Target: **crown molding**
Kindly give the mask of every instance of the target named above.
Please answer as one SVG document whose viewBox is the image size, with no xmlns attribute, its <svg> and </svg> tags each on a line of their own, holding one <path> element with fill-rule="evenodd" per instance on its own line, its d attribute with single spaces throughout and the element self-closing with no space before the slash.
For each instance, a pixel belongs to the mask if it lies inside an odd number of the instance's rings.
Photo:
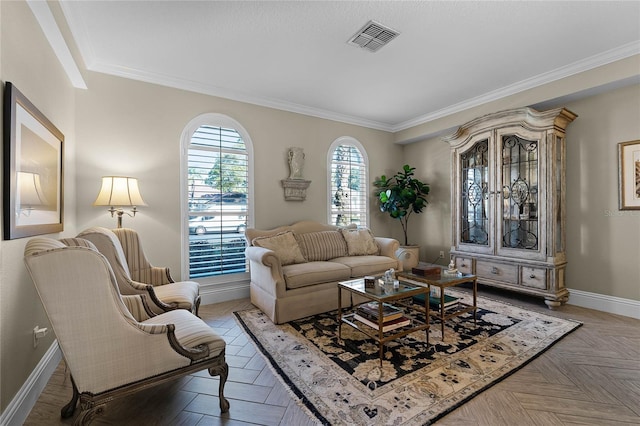
<svg viewBox="0 0 640 426">
<path fill-rule="evenodd" d="M 156 73 L 151 73 L 137 69 L 115 66 L 99 62 L 95 62 L 89 69 L 93 71 L 120 77 L 198 93 L 246 103 L 305 115 L 388 132 L 392 132 L 392 124 L 384 123 L 353 116 L 347 115 L 272 98 L 266 98 L 254 96 L 239 91 L 235 91 L 201 83 L 182 79 Z"/>
<path fill-rule="evenodd" d="M 257 97 L 240 92 L 164 75 L 145 72 L 140 70 L 122 67 L 116 67 L 106 64 L 96 62 L 89 68 L 94 71 L 155 84 L 266 107 L 359 126 L 394 133 L 472 108 L 486 103 L 494 101 L 583 72 L 623 59 L 640 54 L 640 41 L 636 41 L 568 65 L 504 87 L 398 124 L 391 124 L 338 113 L 326 110 L 270 98 Z"/>
<path fill-rule="evenodd" d="M 610 50 L 556 69 L 484 94 L 404 122 L 392 126 L 392 132 L 397 132 L 475 107 L 490 102 L 497 100 L 574 75 L 636 55 L 640 54 L 640 40 Z"/>
<path fill-rule="evenodd" d="M 72 33 L 78 45 L 89 70 L 135 80 L 256 105 L 354 125 L 394 133 L 420 125 L 490 102 L 494 101 L 620 60 L 640 54 L 640 40 L 635 41 L 562 67 L 446 107 L 399 123 L 382 122 L 285 101 L 274 98 L 257 97 L 240 91 L 236 91 L 156 73 L 151 73 L 137 69 L 109 65 L 98 61 L 89 43 L 86 31 L 81 21 L 75 17 L 65 2 L 60 2 L 63 12 L 71 28 L 77 28 L 80 33 Z M 45 1 L 27 0 L 65 69 L 76 87 L 87 88 L 49 9 Z"/>
</svg>

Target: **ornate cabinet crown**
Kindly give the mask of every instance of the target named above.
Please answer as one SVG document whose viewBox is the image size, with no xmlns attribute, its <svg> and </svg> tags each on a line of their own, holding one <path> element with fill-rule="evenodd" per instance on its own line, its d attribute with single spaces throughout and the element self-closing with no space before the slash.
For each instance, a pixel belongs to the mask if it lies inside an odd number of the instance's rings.
<svg viewBox="0 0 640 426">
<path fill-rule="evenodd" d="M 565 128 L 578 116 L 563 108 L 540 112 L 527 107 L 483 116 L 469 122 L 444 139 L 452 148 L 452 228 L 453 244 L 451 252 L 460 271 L 476 274 L 480 283 L 543 297 L 551 309 L 567 301 L 569 293 L 565 287 L 565 162 Z"/>
</svg>

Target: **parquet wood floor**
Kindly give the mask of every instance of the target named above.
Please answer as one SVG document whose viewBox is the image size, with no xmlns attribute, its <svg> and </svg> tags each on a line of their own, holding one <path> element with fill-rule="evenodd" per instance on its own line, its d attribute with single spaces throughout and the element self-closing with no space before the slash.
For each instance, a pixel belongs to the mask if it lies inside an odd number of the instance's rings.
<svg viewBox="0 0 640 426">
<path fill-rule="evenodd" d="M 584 325 L 559 342 L 525 367 L 441 419 L 435 424 L 461 426 L 566 425 L 640 425 L 640 320 L 568 305 L 556 311 L 549 311 L 540 299 L 525 299 L 521 296 L 481 287 L 480 294 L 555 316 L 581 321 Z M 231 312 L 252 307 L 247 299 L 200 307 L 201 317 L 225 338 L 230 371 L 225 393 L 231 404 L 230 413 L 221 417 L 218 406 L 217 379 L 209 377 L 205 371 L 139 393 L 125 400 L 114 401 L 108 405 L 105 414 L 94 421 L 94 425 L 228 425 L 286 425 L 303 426 L 315 424 L 292 399 L 236 323 Z M 63 361 L 52 377 L 26 420 L 25 425 L 71 425 L 72 421 L 59 419 L 60 408 L 70 399 L 71 389 Z"/>
</svg>

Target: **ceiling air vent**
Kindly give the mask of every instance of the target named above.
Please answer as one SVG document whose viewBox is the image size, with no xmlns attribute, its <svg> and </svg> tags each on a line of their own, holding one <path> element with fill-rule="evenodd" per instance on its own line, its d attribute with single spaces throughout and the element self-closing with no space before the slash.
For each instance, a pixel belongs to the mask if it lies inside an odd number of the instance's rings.
<svg viewBox="0 0 640 426">
<path fill-rule="evenodd" d="M 375 52 L 399 35 L 399 32 L 374 21 L 370 21 L 362 27 L 348 42 L 349 44 L 357 46 L 372 52 Z"/>
</svg>

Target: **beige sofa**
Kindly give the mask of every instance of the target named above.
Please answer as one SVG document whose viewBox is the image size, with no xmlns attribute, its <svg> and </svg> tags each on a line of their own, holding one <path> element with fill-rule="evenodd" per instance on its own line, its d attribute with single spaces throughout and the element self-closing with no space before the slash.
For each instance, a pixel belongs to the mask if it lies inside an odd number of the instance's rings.
<svg viewBox="0 0 640 426">
<path fill-rule="evenodd" d="M 400 243 L 394 239 L 373 236 L 369 230 L 352 227 L 342 228 L 311 221 L 302 221 L 290 225 L 268 230 L 246 229 L 245 236 L 248 243 L 246 256 L 250 263 L 251 282 L 250 287 L 251 302 L 265 313 L 276 324 L 336 309 L 338 304 L 337 282 L 367 275 L 379 275 L 391 268 L 400 271 L 403 264 L 395 255 Z M 350 304 L 349 297 L 343 297 L 343 306 Z"/>
</svg>

